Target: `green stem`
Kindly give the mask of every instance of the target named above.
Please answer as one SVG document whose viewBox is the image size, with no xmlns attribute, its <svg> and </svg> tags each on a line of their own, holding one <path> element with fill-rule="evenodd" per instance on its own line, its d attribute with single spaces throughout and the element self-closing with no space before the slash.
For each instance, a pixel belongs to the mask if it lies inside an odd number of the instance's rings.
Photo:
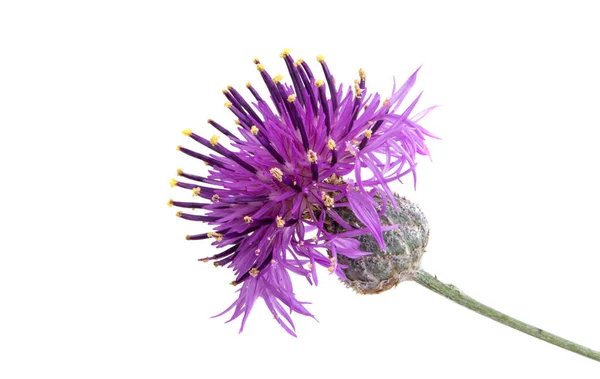
<svg viewBox="0 0 600 379">
<path fill-rule="evenodd" d="M 491 319 L 522 332 L 565 349 L 600 362 L 600 353 L 591 349 L 562 338 L 513 318 L 491 308 L 471 298 L 455 287 L 451 285 L 447 285 L 428 273 L 419 269 L 414 274 L 414 281 L 427 288 L 465 307 Z"/>
</svg>

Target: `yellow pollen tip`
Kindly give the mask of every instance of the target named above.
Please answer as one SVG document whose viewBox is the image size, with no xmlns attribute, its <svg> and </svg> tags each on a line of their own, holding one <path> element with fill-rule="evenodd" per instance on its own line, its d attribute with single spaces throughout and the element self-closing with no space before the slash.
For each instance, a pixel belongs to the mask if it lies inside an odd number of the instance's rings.
<svg viewBox="0 0 600 379">
<path fill-rule="evenodd" d="M 332 207 L 334 204 L 334 199 L 325 192 L 322 192 L 322 199 L 326 207 Z"/>
<path fill-rule="evenodd" d="M 244 216 L 244 221 L 249 224 L 252 223 L 253 220 L 252 219 L 250 216 Z"/>
<path fill-rule="evenodd" d="M 230 281 L 230 285 L 235 286 L 237 286 L 238 283 L 236 281 L 232 281 L 231 283 Z"/>
<path fill-rule="evenodd" d="M 255 64 L 259 64 L 260 62 L 259 58 L 254 58 L 253 61 Z"/>
<path fill-rule="evenodd" d="M 182 149 L 181 148 L 181 146 L 179 145 L 175 148 L 178 150 Z"/>
<path fill-rule="evenodd" d="M 389 99 L 384 99 L 383 104 L 384 106 L 388 103 Z"/>
<path fill-rule="evenodd" d="M 261 72 L 263 72 L 265 70 L 264 65 L 259 63 L 259 64 L 256 65 L 257 70 Z"/>
<path fill-rule="evenodd" d="M 179 210 L 176 214 L 177 217 L 181 217 L 182 216 L 182 212 L 180 211 Z"/>
<path fill-rule="evenodd" d="M 169 200 L 167 205 L 170 207 L 174 206 L 173 205 L 173 200 L 171 199 Z"/>
<path fill-rule="evenodd" d="M 222 92 L 223 94 L 227 94 L 228 92 L 228 90 L 227 89 L 223 89 Z"/>
<path fill-rule="evenodd" d="M 230 108 L 232 107 L 232 103 L 228 101 L 224 103 L 224 105 L 226 108 Z"/>
<path fill-rule="evenodd" d="M 278 228 L 282 228 L 285 224 L 285 222 L 282 218 L 281 216 L 277 216 L 276 219 L 276 223 Z"/>
<path fill-rule="evenodd" d="M 173 179 L 170 182 L 170 186 L 172 187 L 177 186 L 178 182 L 177 180 Z"/>
<path fill-rule="evenodd" d="M 359 75 L 362 80 L 364 80 L 366 77 L 366 73 L 361 67 L 359 70 Z"/>
<path fill-rule="evenodd" d="M 282 171 L 278 168 L 272 168 L 271 167 L 270 172 L 274 178 L 280 182 L 282 182 L 283 176 L 283 175 Z"/>
<path fill-rule="evenodd" d="M 240 125 L 241 123 L 239 119 L 237 119 L 233 122 L 237 125 Z"/>
<path fill-rule="evenodd" d="M 317 61 L 321 63 L 322 62 L 324 62 L 325 58 L 323 55 L 318 55 L 317 57 Z"/>
<path fill-rule="evenodd" d="M 307 158 L 309 162 L 313 163 L 317 162 L 318 158 L 317 154 L 312 150 L 309 150 L 307 154 Z"/>
<path fill-rule="evenodd" d="M 336 148 L 336 144 L 334 140 L 330 138 L 328 141 L 327 145 L 330 150 L 334 150 Z"/>
<path fill-rule="evenodd" d="M 296 95 L 294 94 L 292 94 L 288 96 L 287 101 L 290 103 L 294 102 L 296 98 Z"/>
<path fill-rule="evenodd" d="M 201 192 L 201 188 L 200 187 L 196 187 L 192 189 L 192 196 L 199 196 L 200 192 Z"/>
<path fill-rule="evenodd" d="M 213 135 L 210 140 L 210 142 L 212 146 L 216 146 L 218 143 L 219 136 L 217 135 Z"/>
<path fill-rule="evenodd" d="M 247 82 L 246 85 L 247 88 L 250 88 L 251 87 L 251 83 L 249 82 Z"/>
<path fill-rule="evenodd" d="M 207 123 L 211 123 L 212 121 L 213 120 L 209 118 L 207 121 Z"/>
<path fill-rule="evenodd" d="M 305 61 L 301 58 L 297 60 L 294 63 L 294 64 L 296 67 L 302 64 Z"/>
<path fill-rule="evenodd" d="M 283 81 L 283 75 L 278 75 L 274 77 L 273 80 L 275 83 L 279 83 L 282 79 Z"/>
<path fill-rule="evenodd" d="M 185 238 L 186 240 L 190 240 L 191 238 L 191 236 L 190 235 L 186 235 Z"/>
<path fill-rule="evenodd" d="M 179 168 L 177 170 L 177 175 L 181 176 L 183 174 L 183 170 Z"/>
<path fill-rule="evenodd" d="M 328 267 L 328 270 L 331 274 L 334 270 L 334 266 L 333 265 Z"/>
<path fill-rule="evenodd" d="M 249 272 L 250 275 L 254 277 L 255 277 L 261 272 L 256 268 L 252 268 Z"/>
<path fill-rule="evenodd" d="M 250 130 L 252 134 L 256 136 L 259 133 L 259 129 L 254 125 L 253 125 Z"/>
<path fill-rule="evenodd" d="M 209 237 L 215 238 L 215 240 L 219 242 L 222 241 L 223 237 L 220 233 L 214 232 L 210 231 L 212 232 L 208 232 L 207 235 Z"/>
<path fill-rule="evenodd" d="M 220 267 L 220 264 L 217 262 L 213 262 L 213 265 L 216 267 Z"/>
<path fill-rule="evenodd" d="M 216 194 L 212 196 L 211 200 L 214 202 L 218 202 L 220 200 L 220 196 Z"/>
<path fill-rule="evenodd" d="M 318 88 L 319 88 L 324 85 L 324 81 L 322 80 L 317 80 L 315 83 Z"/>
<path fill-rule="evenodd" d="M 226 88 L 229 90 L 231 90 L 233 87 L 230 85 L 229 84 Z"/>
<path fill-rule="evenodd" d="M 192 132 L 191 128 L 187 128 L 189 129 L 182 130 L 182 134 L 187 135 L 185 136 L 189 136 L 193 133 Z"/>
<path fill-rule="evenodd" d="M 292 50 L 288 48 L 284 48 L 281 54 L 280 55 L 281 58 L 283 58 L 289 55 L 291 51 Z"/>
<path fill-rule="evenodd" d="M 372 130 L 368 129 L 370 130 L 366 130 L 365 133 L 365 137 L 368 139 L 370 139 L 372 135 Z"/>
</svg>

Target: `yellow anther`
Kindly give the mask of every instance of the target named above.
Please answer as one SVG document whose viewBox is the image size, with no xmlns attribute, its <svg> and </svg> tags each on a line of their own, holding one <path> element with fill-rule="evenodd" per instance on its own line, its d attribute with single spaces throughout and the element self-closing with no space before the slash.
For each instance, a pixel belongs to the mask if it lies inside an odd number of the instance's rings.
<svg viewBox="0 0 600 379">
<path fill-rule="evenodd" d="M 313 236 L 312 239 L 315 243 L 318 239 L 318 237 L 317 236 Z"/>
<path fill-rule="evenodd" d="M 219 135 L 213 135 L 210 140 L 210 142 L 212 146 L 216 146 L 218 143 Z"/>
<path fill-rule="evenodd" d="M 334 204 L 334 199 L 325 192 L 322 192 L 322 199 L 326 207 L 332 207 Z"/>
<path fill-rule="evenodd" d="M 187 235 L 185 236 L 186 240 L 190 240 L 191 238 L 191 236 L 189 235 Z M 206 261 L 208 261 L 207 259 Z"/>
<path fill-rule="evenodd" d="M 253 61 L 255 64 L 259 64 L 260 62 L 259 57 L 258 59 L 257 57 L 253 59 Z"/>
<path fill-rule="evenodd" d="M 369 129 L 365 131 L 365 138 L 370 139 L 372 135 L 372 130 Z"/>
<path fill-rule="evenodd" d="M 235 286 L 239 285 L 238 284 L 236 281 L 232 281 L 231 283 L 230 281 L 230 285 Z"/>
<path fill-rule="evenodd" d="M 319 88 L 324 85 L 324 81 L 322 80 L 317 80 L 315 83 L 318 88 Z"/>
<path fill-rule="evenodd" d="M 328 270 L 331 274 L 334 270 L 335 269 L 333 265 L 331 266 L 330 267 L 329 265 Z"/>
<path fill-rule="evenodd" d="M 301 58 L 297 60 L 294 63 L 294 64 L 296 67 L 302 64 L 305 61 Z"/>
<path fill-rule="evenodd" d="M 230 85 L 229 84 L 226 88 L 229 90 L 231 90 L 233 87 Z"/>
<path fill-rule="evenodd" d="M 177 217 L 181 217 L 182 216 L 182 212 L 180 211 L 179 210 L 176 214 Z"/>
<path fill-rule="evenodd" d="M 210 166 L 210 163 L 206 161 L 203 161 L 203 162 L 206 166 Z"/>
<path fill-rule="evenodd" d="M 388 103 L 389 99 L 385 98 L 387 99 L 384 99 L 383 103 L 382 103 L 384 106 Z"/>
<path fill-rule="evenodd" d="M 366 71 L 365 73 L 364 69 L 360 68 L 358 72 L 359 72 L 359 75 L 362 80 L 364 80 L 366 77 Z"/>
<path fill-rule="evenodd" d="M 173 201 L 171 198 L 168 202 L 168 206 L 171 207 L 173 206 Z"/>
<path fill-rule="evenodd" d="M 230 108 L 232 107 L 232 103 L 229 101 L 228 101 L 224 103 L 224 105 L 226 108 Z"/>
<path fill-rule="evenodd" d="M 234 122 L 236 125 L 240 125 L 241 123 L 239 119 L 235 119 L 237 120 L 234 120 Z"/>
<path fill-rule="evenodd" d="M 176 150 L 180 151 L 179 150 L 181 149 L 181 147 L 179 144 L 176 148 Z"/>
<path fill-rule="evenodd" d="M 218 202 L 220 200 L 220 196 L 216 194 L 212 196 L 211 200 L 214 202 Z"/>
<path fill-rule="evenodd" d="M 208 232 L 207 235 L 208 237 L 215 238 L 215 240 L 219 242 L 222 241 L 223 237 L 220 233 L 215 232 L 211 231 L 212 232 Z"/>
<path fill-rule="evenodd" d="M 254 277 L 255 277 L 261 272 L 256 268 L 252 268 L 249 272 L 250 275 Z"/>
<path fill-rule="evenodd" d="M 280 182 L 282 182 L 283 177 L 283 173 L 282 172 L 279 168 L 274 168 L 270 169 L 270 172 L 274 178 Z"/>
<path fill-rule="evenodd" d="M 327 145 L 330 150 L 335 150 L 336 148 L 336 144 L 334 140 L 330 138 L 328 141 Z"/>
<path fill-rule="evenodd" d="M 192 132 L 191 128 L 187 128 L 189 129 L 182 130 L 182 134 L 187 135 L 185 136 L 189 136 L 193 133 Z"/>
<path fill-rule="evenodd" d="M 307 154 L 307 158 L 309 162 L 313 163 L 317 162 L 318 158 L 317 154 L 312 150 L 309 150 Z"/>
<path fill-rule="evenodd" d="M 282 53 L 280 55 L 281 58 L 283 58 L 289 55 L 291 51 L 292 50 L 288 48 L 284 48 Z"/>
<path fill-rule="evenodd" d="M 265 69 L 263 64 L 257 64 L 256 67 L 258 71 L 263 72 Z"/>
<path fill-rule="evenodd" d="M 294 102 L 296 98 L 296 95 L 294 94 L 292 94 L 288 96 L 287 101 L 290 103 Z"/>
<path fill-rule="evenodd" d="M 227 94 L 228 93 L 228 89 L 223 89 L 222 92 L 223 94 Z"/>
<path fill-rule="evenodd" d="M 172 187 L 177 186 L 178 182 L 177 180 L 173 179 L 170 182 L 170 186 Z"/>
<path fill-rule="evenodd" d="M 250 130 L 253 135 L 257 135 L 259 132 L 259 128 L 254 125 L 253 125 Z"/>
<path fill-rule="evenodd" d="M 244 221 L 249 224 L 252 223 L 253 220 L 252 219 L 250 216 L 244 216 Z"/>
<path fill-rule="evenodd" d="M 359 84 L 360 82 L 360 80 L 359 79 L 355 79 L 354 82 L 355 84 Z"/>
<path fill-rule="evenodd" d="M 278 75 L 274 77 L 273 80 L 275 83 L 279 83 L 282 79 L 283 81 L 283 75 Z"/>
<path fill-rule="evenodd" d="M 355 96 L 358 98 L 360 98 L 362 97 L 362 93 L 364 90 L 360 88 L 361 87 L 357 84 L 356 83 L 354 88 L 355 92 Z"/>
<path fill-rule="evenodd" d="M 177 175 L 181 176 L 183 174 L 183 170 L 179 168 L 177 170 Z"/>
<path fill-rule="evenodd" d="M 247 88 L 250 88 L 251 87 L 251 83 L 249 82 L 247 82 L 246 85 Z"/>
<path fill-rule="evenodd" d="M 200 187 L 196 187 L 192 189 L 192 196 L 199 196 L 200 192 L 201 192 L 201 188 Z"/>
<path fill-rule="evenodd" d="M 306 266 L 306 267 L 308 270 L 312 270 L 312 264 L 310 263 L 309 262 Z"/>
<path fill-rule="evenodd" d="M 220 267 L 220 266 L 219 262 L 213 262 L 213 265 L 216 267 Z"/>
<path fill-rule="evenodd" d="M 276 219 L 276 223 L 278 228 L 282 228 L 285 224 L 285 222 L 282 218 L 281 216 L 277 216 Z"/>
<path fill-rule="evenodd" d="M 375 122 L 371 121 L 366 122 L 370 125 L 375 124 L 373 123 Z"/>
<path fill-rule="evenodd" d="M 319 62 L 323 62 L 325 59 L 326 58 L 322 55 L 318 55 L 317 57 L 317 61 Z"/>
</svg>

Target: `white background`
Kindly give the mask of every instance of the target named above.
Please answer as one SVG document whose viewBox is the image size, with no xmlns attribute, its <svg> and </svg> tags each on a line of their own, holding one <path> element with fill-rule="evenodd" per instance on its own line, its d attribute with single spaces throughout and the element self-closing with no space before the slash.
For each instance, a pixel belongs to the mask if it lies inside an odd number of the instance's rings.
<svg viewBox="0 0 600 379">
<path fill-rule="evenodd" d="M 261 81 L 251 59 L 258 55 L 273 75 L 286 72 L 278 53 L 290 46 L 294 58 L 304 57 L 314 65 L 316 54 L 324 54 L 337 79 L 350 84 L 361 66 L 367 71 L 369 88 L 388 94 L 393 76 L 401 81 L 423 63 L 416 90 L 425 90 L 421 105 L 443 104 L 423 122 L 443 140 L 430 142 L 433 161 L 421 159 L 417 191 L 409 183 L 395 188 L 421 204 L 433 229 L 424 268 L 474 297 L 513 316 L 590 347 L 600 350 L 600 278 L 598 152 L 600 85 L 598 42 L 600 27 L 594 2 L 455 2 L 303 1 L 158 2 L 154 1 L 48 2 L 4 1 L 0 7 L 0 222 L 0 378 L 302 378 L 309 377 L 350 378 L 410 377 L 441 378 L 571 377 L 599 378 L 600 364 L 521 334 L 471 312 L 411 282 L 378 296 L 357 296 L 323 271 L 317 289 L 298 281 L 297 297 L 309 301 L 319 321 L 296 316 L 298 339 L 286 335 L 259 302 L 240 336 L 238 321 L 225 325 L 226 318 L 209 319 L 235 300 L 231 272 L 195 261 L 214 252 L 206 245 L 183 240 L 186 234 L 197 232 L 199 225 L 176 218 L 166 200 L 190 195 L 167 184 L 178 167 L 193 168 L 196 162 L 175 151 L 176 144 L 191 144 L 179 131 L 188 127 L 208 137 L 214 133 L 204 121 L 211 116 L 231 128 L 233 119 L 223 108 L 222 87 Z"/>
</svg>

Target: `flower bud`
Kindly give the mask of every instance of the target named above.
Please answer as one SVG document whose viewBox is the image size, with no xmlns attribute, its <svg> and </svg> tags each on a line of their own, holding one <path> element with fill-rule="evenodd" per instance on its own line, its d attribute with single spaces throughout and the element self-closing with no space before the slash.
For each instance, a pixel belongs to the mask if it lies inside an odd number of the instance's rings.
<svg viewBox="0 0 600 379">
<path fill-rule="evenodd" d="M 419 268 L 420 261 L 428 241 L 429 233 L 429 225 L 424 215 L 418 206 L 405 198 L 395 194 L 397 209 L 388 202 L 385 213 L 381 218 L 381 226 L 398 225 L 394 229 L 383 233 L 386 248 L 383 252 L 372 235 L 367 234 L 356 237 L 360 242 L 360 249 L 372 253 L 357 259 L 352 259 L 342 255 L 338 255 L 338 262 L 348 267 L 342 269 L 347 278 L 343 281 L 347 286 L 362 294 L 376 294 L 394 287 L 399 283 L 406 280 L 411 280 L 415 270 Z M 341 208 L 337 210 L 340 216 L 353 227 L 358 228 L 365 227 L 354 214 L 350 208 Z M 341 233 L 346 230 L 336 222 L 329 224 L 329 233 Z"/>
</svg>

